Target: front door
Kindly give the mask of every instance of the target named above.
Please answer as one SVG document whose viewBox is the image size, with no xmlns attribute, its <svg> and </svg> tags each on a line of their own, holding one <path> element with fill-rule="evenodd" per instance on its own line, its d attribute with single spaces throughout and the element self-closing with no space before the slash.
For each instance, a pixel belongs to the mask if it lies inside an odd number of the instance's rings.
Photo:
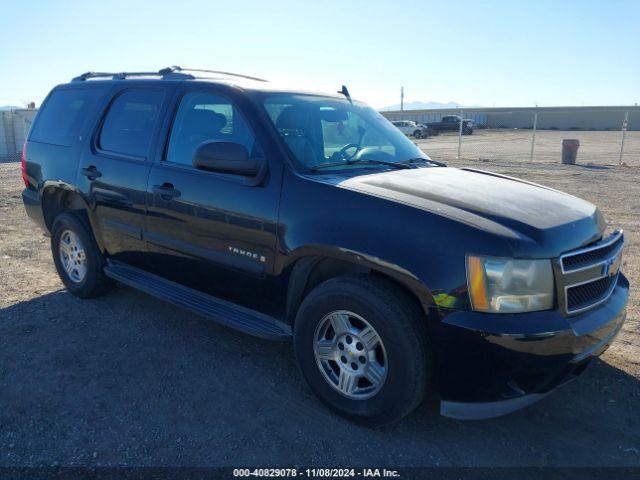
<svg viewBox="0 0 640 480">
<path fill-rule="evenodd" d="M 258 177 L 250 178 L 239 174 L 217 173 L 193 168 L 192 159 L 196 147 L 206 141 L 226 141 L 243 145 L 252 156 L 266 162 L 260 143 L 238 104 L 214 87 L 184 87 L 170 131 L 166 151 L 161 161 L 152 166 L 148 182 L 147 199 L 148 212 L 145 235 L 153 261 L 152 269 L 164 277 L 220 297 L 247 305 L 247 298 L 259 293 L 263 284 L 260 280 L 269 272 L 273 265 L 276 245 L 276 229 L 281 175 L 265 174 L 265 168 Z"/>
</svg>

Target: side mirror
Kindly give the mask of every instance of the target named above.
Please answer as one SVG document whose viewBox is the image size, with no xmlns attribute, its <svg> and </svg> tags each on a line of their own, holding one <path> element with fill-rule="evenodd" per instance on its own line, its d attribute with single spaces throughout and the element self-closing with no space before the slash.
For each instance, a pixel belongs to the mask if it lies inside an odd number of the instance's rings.
<svg viewBox="0 0 640 480">
<path fill-rule="evenodd" d="M 198 169 L 215 172 L 241 175 L 246 176 L 256 176 L 259 172 L 260 162 L 256 159 L 250 158 L 247 149 L 242 145 L 234 142 L 214 141 L 208 141 L 202 143 L 197 147 L 192 159 L 192 165 Z"/>
</svg>

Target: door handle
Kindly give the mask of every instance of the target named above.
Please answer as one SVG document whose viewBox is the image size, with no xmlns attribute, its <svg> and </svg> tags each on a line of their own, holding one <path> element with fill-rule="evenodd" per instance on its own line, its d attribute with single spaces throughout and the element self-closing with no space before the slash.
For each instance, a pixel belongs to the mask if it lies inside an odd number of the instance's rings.
<svg viewBox="0 0 640 480">
<path fill-rule="evenodd" d="M 88 180 L 93 180 L 102 176 L 102 173 L 99 171 L 97 169 L 94 165 L 91 165 L 91 166 L 84 168 L 81 169 L 81 173 L 87 177 L 90 179 Z"/>
<path fill-rule="evenodd" d="M 176 189 L 171 183 L 166 182 L 161 185 L 155 185 L 153 188 L 153 193 L 158 195 L 164 200 L 169 201 L 180 196 L 180 191 Z"/>
</svg>

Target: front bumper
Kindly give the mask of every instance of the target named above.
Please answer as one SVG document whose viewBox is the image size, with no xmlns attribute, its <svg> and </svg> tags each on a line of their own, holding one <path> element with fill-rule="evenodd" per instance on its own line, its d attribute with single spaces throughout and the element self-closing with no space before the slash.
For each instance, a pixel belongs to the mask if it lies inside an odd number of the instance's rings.
<svg viewBox="0 0 640 480">
<path fill-rule="evenodd" d="M 584 371 L 590 360 L 604 352 L 612 342 L 625 321 L 629 284 L 625 277 L 620 275 L 614 291 L 606 302 L 580 315 L 566 317 L 558 311 L 549 311 L 507 315 L 490 314 L 467 311 L 443 311 L 441 321 L 433 327 L 432 335 L 436 349 L 436 367 L 442 415 L 464 419 L 477 419 L 494 417 L 508 413 L 535 402 Z"/>
</svg>

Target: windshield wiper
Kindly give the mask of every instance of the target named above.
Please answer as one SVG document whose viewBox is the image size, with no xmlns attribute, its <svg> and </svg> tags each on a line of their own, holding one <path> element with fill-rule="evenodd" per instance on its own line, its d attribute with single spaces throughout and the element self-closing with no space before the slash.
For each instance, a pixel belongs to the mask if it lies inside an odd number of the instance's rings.
<svg viewBox="0 0 640 480">
<path fill-rule="evenodd" d="M 448 166 L 444 163 L 425 158 L 421 157 L 416 157 L 400 162 L 400 164 L 408 165 L 418 163 L 420 162 L 429 163 L 435 166 L 441 167 L 445 167 Z"/>
<path fill-rule="evenodd" d="M 381 160 L 369 159 L 362 159 L 360 160 L 354 160 L 342 162 L 337 162 L 317 165 L 310 168 L 312 172 L 322 169 L 342 166 L 362 164 L 373 164 L 389 166 L 399 169 L 415 168 L 415 167 L 405 162 L 394 162 Z"/>
</svg>

